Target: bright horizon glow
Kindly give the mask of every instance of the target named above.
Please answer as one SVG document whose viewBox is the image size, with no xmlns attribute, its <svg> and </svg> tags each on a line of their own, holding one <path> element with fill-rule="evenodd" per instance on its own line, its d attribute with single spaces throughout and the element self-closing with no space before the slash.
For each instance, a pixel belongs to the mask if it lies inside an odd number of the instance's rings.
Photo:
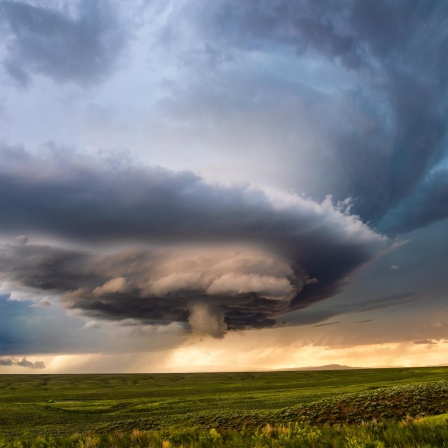
<svg viewBox="0 0 448 448">
<path fill-rule="evenodd" d="M 243 349 L 239 351 L 224 349 L 207 341 L 191 342 L 162 354 L 146 353 L 54 355 L 37 355 L 26 358 L 31 362 L 42 361 L 46 364 L 45 370 L 33 370 L 23 367 L 0 367 L 0 374 L 15 373 L 25 374 L 102 373 L 175 373 L 277 371 L 277 370 L 338 365 L 356 368 L 388 368 L 446 366 L 447 341 L 430 341 L 426 344 L 416 344 L 412 342 L 370 344 L 336 348 L 309 345 L 297 348 L 288 346 L 283 348 L 258 349 L 252 344 L 243 344 Z M 226 341 L 234 348 L 233 341 Z"/>
</svg>

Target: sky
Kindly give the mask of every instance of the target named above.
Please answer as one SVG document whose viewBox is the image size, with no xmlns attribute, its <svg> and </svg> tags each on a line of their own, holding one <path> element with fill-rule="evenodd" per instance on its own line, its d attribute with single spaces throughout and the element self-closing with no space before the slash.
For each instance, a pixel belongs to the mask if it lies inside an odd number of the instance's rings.
<svg viewBox="0 0 448 448">
<path fill-rule="evenodd" d="M 448 121 L 448 3 L 442 0 L 215 0 L 97 0 L 0 1 L 0 373 L 39 373 L 246 371 L 338 364 L 362 367 L 442 365 L 448 363 Z"/>
</svg>

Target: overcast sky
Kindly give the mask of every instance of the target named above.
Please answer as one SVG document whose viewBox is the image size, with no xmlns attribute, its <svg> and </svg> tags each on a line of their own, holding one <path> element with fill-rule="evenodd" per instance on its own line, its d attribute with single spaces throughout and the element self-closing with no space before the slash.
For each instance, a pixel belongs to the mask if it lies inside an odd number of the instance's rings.
<svg viewBox="0 0 448 448">
<path fill-rule="evenodd" d="M 448 121 L 448 3 L 442 0 L 254 0 L 136 0 L 130 3 L 113 0 L 0 1 L 0 372 L 132 372 L 272 369 L 338 363 L 364 367 L 443 364 L 448 346 Z"/>
</svg>

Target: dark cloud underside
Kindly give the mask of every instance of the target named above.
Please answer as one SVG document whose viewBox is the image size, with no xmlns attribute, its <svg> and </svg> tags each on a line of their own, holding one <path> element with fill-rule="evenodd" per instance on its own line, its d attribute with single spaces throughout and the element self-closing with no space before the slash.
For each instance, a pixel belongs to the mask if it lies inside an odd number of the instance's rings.
<svg viewBox="0 0 448 448">
<path fill-rule="evenodd" d="M 244 187 L 229 187 L 207 184 L 200 178 L 188 172 L 176 173 L 160 169 L 139 169 L 130 167 L 113 170 L 79 164 L 74 161 L 69 165 L 55 160 L 34 158 L 25 153 L 18 157 L 16 153 L 7 166 L 0 170 L 0 195 L 1 217 L 4 231 L 54 235 L 79 243 L 142 243 L 160 245 L 178 244 L 216 247 L 215 258 L 201 264 L 193 271 L 189 265 L 172 267 L 160 253 L 147 251 L 101 259 L 95 253 L 26 244 L 26 240 L 4 248 L 0 267 L 9 280 L 30 288 L 72 294 L 67 306 L 82 309 L 91 316 L 115 319 L 135 318 L 144 321 L 187 321 L 192 305 L 206 308 L 214 316 L 223 316 L 229 329 L 275 325 L 273 317 L 286 311 L 305 307 L 312 303 L 329 297 L 340 291 L 345 277 L 386 249 L 386 240 L 362 224 L 357 218 L 336 209 L 329 201 L 319 204 L 296 197 L 290 197 L 288 202 L 275 204 L 263 191 Z M 262 254 L 240 258 L 227 254 L 227 265 L 223 267 L 220 253 L 223 243 L 240 245 L 242 254 L 249 245 L 273 257 L 272 264 L 263 267 Z M 35 175 L 21 176 L 29 165 Z M 155 280 L 152 285 L 142 285 L 143 278 Z M 9 153 L 5 150 L 5 161 Z"/>
</svg>

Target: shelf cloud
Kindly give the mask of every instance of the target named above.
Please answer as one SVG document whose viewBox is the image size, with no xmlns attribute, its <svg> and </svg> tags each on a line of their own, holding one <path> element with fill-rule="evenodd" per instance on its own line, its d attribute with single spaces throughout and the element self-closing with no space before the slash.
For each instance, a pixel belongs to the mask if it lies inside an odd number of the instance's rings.
<svg viewBox="0 0 448 448">
<path fill-rule="evenodd" d="M 65 307 L 82 310 L 91 317 L 116 320 L 132 318 L 145 323 L 189 322 L 192 327 L 206 333 L 205 316 L 215 323 L 209 332 L 216 335 L 228 330 L 274 326 L 276 315 L 308 306 L 338 293 L 349 275 L 388 249 L 387 239 L 371 230 L 347 210 L 339 208 L 328 198 L 320 204 L 294 195 L 276 199 L 261 190 L 242 186 L 226 186 L 210 184 L 189 172 L 176 173 L 158 168 L 125 168 L 111 172 L 104 168 L 64 163 L 23 154 L 0 171 L 0 200 L 4 230 L 18 231 L 26 235 L 55 235 L 68 242 L 65 246 L 33 244 L 21 237 L 3 247 L 0 263 L 1 270 L 8 280 L 23 287 L 62 295 Z M 104 253 L 104 244 L 143 245 L 140 249 L 118 249 L 113 253 Z M 81 247 L 89 244 L 93 249 L 72 248 L 74 242 Z"/>
</svg>

